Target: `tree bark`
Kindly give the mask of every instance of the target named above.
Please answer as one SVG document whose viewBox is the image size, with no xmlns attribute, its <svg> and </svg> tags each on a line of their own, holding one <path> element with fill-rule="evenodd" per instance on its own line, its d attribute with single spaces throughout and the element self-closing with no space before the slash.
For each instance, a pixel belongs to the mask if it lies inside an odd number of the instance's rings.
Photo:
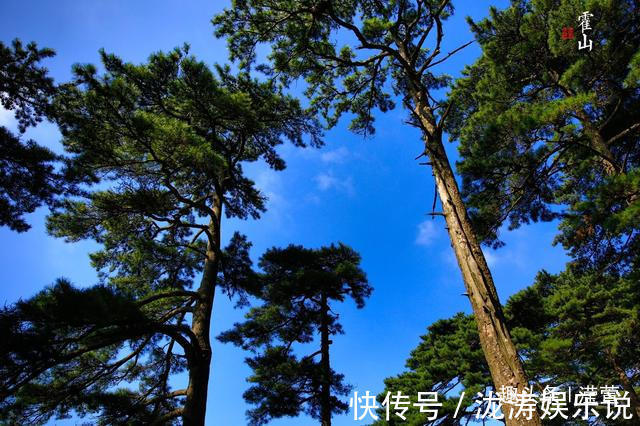
<svg viewBox="0 0 640 426">
<path fill-rule="evenodd" d="M 514 344 L 511 339 L 493 280 L 481 247 L 473 230 L 447 155 L 443 145 L 441 130 L 437 125 L 423 93 L 416 91 L 412 94 L 415 104 L 414 112 L 419 119 L 425 132 L 425 152 L 431 161 L 438 194 L 442 204 L 449 235 L 477 323 L 480 341 L 492 378 L 496 391 L 500 391 L 504 387 L 510 386 L 521 391 L 528 383 Z M 542 425 L 537 412 L 529 421 L 524 416 L 508 419 L 511 408 L 515 417 L 517 410 L 509 405 L 502 406 L 507 426 L 532 425 Z"/>
<path fill-rule="evenodd" d="M 599 156 L 598 160 L 605 174 L 610 177 L 625 173 L 624 167 L 616 160 L 608 145 L 599 129 L 595 128 L 588 120 L 585 112 L 584 115 L 579 115 L 582 123 L 587 132 L 592 143 L 591 149 L 597 152 Z M 632 192 L 624 194 L 627 204 L 629 205 L 637 200 L 639 196 Z"/>
<path fill-rule="evenodd" d="M 609 176 L 616 174 L 621 170 L 616 163 L 614 157 L 601 134 L 599 129 L 594 126 L 587 112 L 583 109 L 577 109 L 576 115 L 583 127 L 591 143 L 589 147 L 598 154 L 598 160 L 604 172 Z M 556 70 L 551 70 L 550 75 L 554 82 L 567 98 L 575 96 L 575 92 L 560 83 L 560 75 Z"/>
<path fill-rule="evenodd" d="M 184 426 L 203 426 L 205 422 L 207 396 L 212 355 L 210 339 L 210 328 L 217 276 L 220 247 L 220 229 L 222 209 L 222 201 L 220 197 L 214 197 L 212 210 L 213 216 L 209 223 L 209 237 L 203 274 L 200 285 L 197 291 L 199 297 L 194 307 L 191 331 L 192 331 L 196 339 L 192 356 L 189 362 L 189 382 L 186 393 L 186 399 L 182 418 Z"/>
<path fill-rule="evenodd" d="M 613 176 L 619 174 L 621 170 L 620 166 L 616 163 L 615 158 L 610 150 L 601 133 L 591 122 L 589 116 L 583 110 L 579 110 L 577 115 L 591 143 L 591 149 L 598 154 L 598 161 L 607 176 Z"/>
<path fill-rule="evenodd" d="M 321 426 L 331 426 L 331 416 L 332 412 L 331 407 L 331 373 L 329 353 L 329 347 L 330 343 L 329 336 L 329 322 L 328 313 L 329 309 L 326 292 L 323 291 L 321 297 L 321 309 L 322 311 L 320 333 L 321 331 L 321 363 L 322 373 L 321 396 Z"/>
</svg>

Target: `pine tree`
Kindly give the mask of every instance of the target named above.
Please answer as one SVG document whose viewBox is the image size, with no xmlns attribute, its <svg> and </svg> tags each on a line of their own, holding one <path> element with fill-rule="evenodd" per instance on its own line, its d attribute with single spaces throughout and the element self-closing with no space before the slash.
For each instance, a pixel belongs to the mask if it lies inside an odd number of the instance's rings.
<svg viewBox="0 0 640 426">
<path fill-rule="evenodd" d="M 515 1 L 504 12 L 492 9 L 490 18 L 472 24 L 483 52 L 481 58 L 465 71 L 466 77 L 457 82 L 452 97 L 456 102 L 449 129 L 460 141 L 461 162 L 457 166 L 463 178 L 463 192 L 477 231 L 484 241 L 500 245 L 497 232 L 504 221 L 509 219 L 511 228 L 533 221 L 563 218 L 559 240 L 578 262 L 589 268 L 627 268 L 640 250 L 637 230 L 639 205 L 640 125 L 637 112 L 640 107 L 640 81 L 637 77 L 640 64 L 638 3 L 631 1 L 606 2 L 550 1 Z M 562 28 L 577 26 L 577 17 L 587 10 L 592 14 L 588 37 L 594 40 L 593 50 L 579 50 L 577 40 L 562 40 Z"/>
<path fill-rule="evenodd" d="M 480 332 L 480 340 L 496 387 L 511 386 L 521 389 L 528 384 L 509 334 L 493 279 L 474 231 L 443 144 L 442 136 L 452 105 L 447 99 L 436 99 L 437 91 L 448 84 L 449 78 L 434 71 L 435 67 L 463 48 L 464 44 L 448 53 L 441 52 L 445 21 L 454 13 L 450 0 L 404 0 L 384 2 L 373 0 L 314 1 L 292 2 L 285 0 L 249 0 L 233 2 L 233 7 L 213 19 L 219 36 L 227 36 L 232 59 L 239 60 L 242 66 L 251 67 L 256 60 L 256 44 L 265 43 L 271 44 L 270 63 L 258 65 L 260 69 L 269 73 L 286 85 L 297 79 L 305 79 L 307 86 L 307 94 L 316 110 L 326 119 L 329 126 L 334 125 L 343 113 L 349 112 L 355 115 L 350 128 L 365 135 L 374 132 L 372 110 L 386 111 L 393 107 L 392 92 L 400 97 L 410 116 L 410 123 L 422 131 L 424 146 L 421 156 L 427 156 L 432 168 L 447 227 Z M 509 425 L 521 424 L 519 419 L 508 420 Z"/>
<path fill-rule="evenodd" d="M 7 226 L 14 231 L 21 232 L 27 231 L 30 227 L 24 218 L 25 214 L 32 212 L 43 203 L 52 204 L 56 195 L 61 194 L 63 180 L 55 171 L 55 163 L 60 159 L 52 151 L 39 145 L 33 140 L 24 141 L 4 126 L 0 126 L 0 226 Z M 40 64 L 42 60 L 54 56 L 53 49 L 39 49 L 34 42 L 25 46 L 16 38 L 10 47 L 0 42 L 0 107 L 14 113 L 20 132 L 24 133 L 28 127 L 34 126 L 52 114 L 50 102 L 56 88 L 46 69 Z"/>
<path fill-rule="evenodd" d="M 184 425 L 204 424 L 211 358 L 210 327 L 215 290 L 238 296 L 241 304 L 254 283 L 248 251 L 250 244 L 245 237 L 236 233 L 225 250 L 220 244 L 222 217 L 257 218 L 265 209 L 265 198 L 243 172 L 242 164 L 263 159 L 272 169 L 281 170 L 286 165 L 274 149 L 286 139 L 301 147 L 306 133 L 311 144 L 318 145 L 321 137 L 315 122 L 293 98 L 281 95 L 273 84 L 259 82 L 242 73 L 234 77 L 228 68 L 217 67 L 215 73 L 190 55 L 187 48 L 152 55 L 142 66 L 125 63 L 116 56 L 101 52 L 105 73 L 100 76 L 93 65 L 75 66 L 75 83 L 64 88 L 55 101 L 56 114 L 70 158 L 69 170 L 93 185 L 86 188 L 83 198 L 70 198 L 49 218 L 49 232 L 70 241 L 93 239 L 104 246 L 90 257 L 106 290 L 127 301 L 132 316 L 104 317 L 105 323 L 79 319 L 59 331 L 54 328 L 48 341 L 62 357 L 46 358 L 50 352 L 41 353 L 43 369 L 31 370 L 27 350 L 9 348 L 9 358 L 21 360 L 17 372 L 12 365 L 7 375 L 17 377 L 12 389 L 22 396 L 11 402 L 15 413 L 28 421 L 39 411 L 64 415 L 73 409 L 83 413 L 98 413 L 105 423 L 175 423 L 180 416 Z M 67 399 L 48 400 L 41 394 L 28 392 L 35 388 L 55 387 L 76 394 L 72 407 Z M 169 376 L 182 370 L 188 374 L 187 388 L 172 390 Z M 47 293 L 25 303 L 37 306 Z M 29 322 L 38 334 L 41 322 Z M 136 391 L 125 383 L 139 384 Z M 70 345 L 58 348 L 61 339 Z"/>
<path fill-rule="evenodd" d="M 628 393 L 632 413 L 636 422 L 640 419 L 640 399 L 637 392 L 640 387 L 640 349 L 637 344 L 637 337 L 640 333 L 640 280 L 637 272 L 623 277 L 595 271 L 587 273 L 583 270 L 575 271 L 570 268 L 557 275 L 541 274 L 537 279 L 553 289 L 544 301 L 548 317 L 555 319 L 549 322 L 546 338 L 541 342 L 537 357 L 540 361 L 548 378 L 553 382 L 578 385 L 584 383 L 600 386 L 621 386 L 622 390 Z"/>
<path fill-rule="evenodd" d="M 384 379 L 385 391 L 377 396 L 381 404 L 388 393 L 408 395 L 412 404 L 418 402 L 417 397 L 419 392 L 438 392 L 438 402 L 443 404 L 438 409 L 437 421 L 429 421 L 429 413 L 421 413 L 416 409 L 410 409 L 405 413 L 406 421 L 402 420 L 391 411 L 387 422 L 385 407 L 378 410 L 379 419 L 374 425 L 393 425 L 458 424 L 463 424 L 474 419 L 475 415 L 474 407 L 472 403 L 477 393 L 486 394 L 488 389 L 492 389 L 491 378 L 480 344 L 477 328 L 473 316 L 459 313 L 449 319 L 439 320 L 430 325 L 426 334 L 421 337 L 421 342 L 411 353 L 406 362 L 407 370 L 395 377 Z M 455 419 L 454 417 L 460 396 L 452 394 L 461 387 L 465 392 L 465 398 Z"/>
<path fill-rule="evenodd" d="M 549 301 L 550 323 L 559 322 L 537 351 L 543 372 L 562 372 L 565 381 L 576 383 L 581 379 L 622 384 L 631 396 L 633 406 L 638 407 L 637 391 L 633 390 L 638 365 L 617 349 L 628 347 L 630 333 L 637 332 L 637 308 L 626 294 L 637 278 L 640 248 L 640 156 L 640 124 L 637 112 L 640 106 L 638 31 L 638 6 L 636 2 L 584 2 L 567 0 L 554 2 L 520 1 L 503 11 L 492 10 L 491 17 L 473 25 L 483 51 L 482 57 L 466 71 L 467 76 L 456 83 L 453 98 L 458 100 L 450 130 L 461 142 L 463 189 L 477 231 L 484 241 L 499 245 L 497 230 L 509 218 L 511 229 L 531 221 L 561 219 L 557 239 L 569 252 L 573 260 L 566 271 L 556 277 L 545 279 L 558 287 Z M 580 50 L 576 40 L 562 40 L 561 28 L 575 25 L 578 16 L 588 10 L 592 15 L 588 36 L 594 40 L 593 50 Z"/>
<path fill-rule="evenodd" d="M 505 316 L 516 346 L 536 392 L 541 393 L 546 385 L 557 387 L 565 391 L 569 388 L 576 390 L 581 386 L 620 386 L 622 393 L 626 392 L 630 402 L 628 413 L 634 416 L 631 421 L 605 419 L 606 411 L 601 411 L 601 416 L 584 422 L 574 418 L 575 424 L 634 424 L 640 416 L 638 401 L 638 391 L 640 384 L 639 348 L 635 341 L 640 329 L 640 303 L 637 273 L 626 277 L 617 277 L 609 275 L 577 273 L 571 267 L 556 275 L 541 271 L 532 285 L 511 296 L 505 305 Z M 387 392 L 400 392 L 412 396 L 413 403 L 418 392 L 432 391 L 438 392 L 443 403 L 437 421 L 431 424 L 463 424 L 473 419 L 478 408 L 473 401 L 477 391 L 486 396 L 488 390 L 498 391 L 491 384 L 485 359 L 479 356 L 477 334 L 471 317 L 460 313 L 450 319 L 440 320 L 432 324 L 406 363 L 407 370 L 395 377 L 385 379 L 385 391 L 377 397 L 381 402 Z M 408 412 L 407 424 L 428 424 L 425 415 L 415 410 Z M 453 418 L 461 390 L 466 393 L 457 417 Z M 567 424 L 568 420 L 559 417 L 553 420 L 546 419 L 544 424 Z M 568 401 L 567 406 L 571 415 L 577 410 L 572 401 Z"/>
<path fill-rule="evenodd" d="M 259 265 L 262 271 L 258 278 L 262 290 L 258 294 L 262 305 L 252 308 L 246 315 L 247 320 L 219 336 L 220 341 L 231 342 L 258 354 L 246 360 L 254 373 L 248 380 L 252 385 L 244 394 L 245 400 L 258 406 L 247 413 L 251 425 L 262 425 L 274 418 L 299 415 L 302 411 L 319 420 L 323 426 L 330 426 L 332 415 L 347 412 L 348 406 L 339 397 L 348 394 L 350 387 L 343 383 L 343 375 L 337 373 L 331 368 L 330 359 L 331 336 L 344 331 L 334 310 L 336 303 L 351 297 L 360 309 L 372 290 L 360 265 L 360 256 L 350 247 L 340 244 L 313 250 L 291 245 L 283 249 L 270 249 L 260 259 Z M 312 346 L 319 348 L 312 353 L 297 357 L 296 352 L 306 352 L 301 347 Z"/>
</svg>

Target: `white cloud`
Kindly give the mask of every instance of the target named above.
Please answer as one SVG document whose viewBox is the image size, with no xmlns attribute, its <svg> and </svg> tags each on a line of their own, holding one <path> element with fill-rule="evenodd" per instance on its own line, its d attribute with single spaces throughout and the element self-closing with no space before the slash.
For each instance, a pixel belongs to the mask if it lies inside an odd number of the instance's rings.
<svg viewBox="0 0 640 426">
<path fill-rule="evenodd" d="M 4 126 L 8 127 L 12 125 L 15 121 L 14 114 L 12 111 L 6 110 L 1 104 L 0 106 L 0 126 Z"/>
<path fill-rule="evenodd" d="M 487 263 L 490 268 L 500 267 L 525 269 L 527 267 L 530 248 L 528 248 L 522 244 L 517 243 L 509 248 L 503 249 L 498 252 L 492 249 L 483 249 L 484 256 Z"/>
<path fill-rule="evenodd" d="M 279 229 L 285 224 L 292 221 L 290 211 L 292 207 L 289 202 L 286 196 L 287 192 L 286 184 L 283 179 L 282 172 L 278 172 L 271 169 L 267 165 L 260 164 L 253 170 L 252 177 L 256 187 L 262 195 L 267 198 L 266 205 L 266 212 L 262 214 L 259 222 L 272 229 Z"/>
<path fill-rule="evenodd" d="M 424 221 L 418 225 L 418 234 L 416 238 L 415 243 L 419 245 L 430 245 L 437 238 L 438 232 L 436 228 L 432 219 L 429 219 Z"/>
<path fill-rule="evenodd" d="M 314 177 L 319 190 L 325 191 L 333 187 L 337 186 L 339 182 L 337 178 L 329 174 L 321 174 Z"/>
<path fill-rule="evenodd" d="M 334 150 L 328 151 L 321 154 L 321 158 L 322 162 L 329 163 L 339 164 L 340 163 L 344 163 L 349 155 L 349 150 L 345 147 L 341 147 Z"/>
<path fill-rule="evenodd" d="M 353 182 L 353 180 L 350 176 L 345 179 L 341 179 L 334 176 L 332 172 L 322 173 L 316 176 L 314 179 L 316 183 L 319 190 L 324 191 L 332 190 L 333 189 L 342 192 L 344 192 L 351 196 L 355 194 L 355 188 Z"/>
<path fill-rule="evenodd" d="M 486 261 L 489 267 L 493 267 L 499 262 L 500 258 L 493 250 L 484 250 L 483 248 L 483 253 Z"/>
<path fill-rule="evenodd" d="M 283 206 L 285 203 L 285 199 L 280 194 L 282 190 L 282 182 L 281 177 L 277 172 L 265 167 L 264 169 L 259 172 L 255 178 L 255 184 L 262 194 L 267 197 L 267 206 L 269 210 Z"/>
</svg>

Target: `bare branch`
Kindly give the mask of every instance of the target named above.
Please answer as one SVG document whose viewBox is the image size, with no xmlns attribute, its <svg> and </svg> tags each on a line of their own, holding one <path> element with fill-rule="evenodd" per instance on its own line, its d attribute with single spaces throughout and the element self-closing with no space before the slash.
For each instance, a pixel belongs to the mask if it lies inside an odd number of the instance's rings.
<svg viewBox="0 0 640 426">
<path fill-rule="evenodd" d="M 449 52 L 447 55 L 440 59 L 434 62 L 429 64 L 427 61 L 420 70 L 420 74 L 421 74 L 427 69 L 437 65 L 445 61 L 458 52 L 463 49 L 475 42 L 475 40 L 472 40 L 468 42 Z"/>
<path fill-rule="evenodd" d="M 606 144 L 609 145 L 614 142 L 630 133 L 639 127 L 640 127 L 640 122 L 638 122 L 625 129 L 625 130 L 610 138 L 606 141 Z"/>
</svg>

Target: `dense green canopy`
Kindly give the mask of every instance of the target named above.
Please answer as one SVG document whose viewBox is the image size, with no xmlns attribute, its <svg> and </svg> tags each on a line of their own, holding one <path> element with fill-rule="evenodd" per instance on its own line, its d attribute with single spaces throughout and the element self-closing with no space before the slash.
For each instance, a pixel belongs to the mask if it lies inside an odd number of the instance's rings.
<svg viewBox="0 0 640 426">
<path fill-rule="evenodd" d="M 182 415 L 184 422 L 204 422 L 204 412 L 188 408 L 196 398 L 206 401 L 207 378 L 202 382 L 202 371 L 208 371 L 210 362 L 209 325 L 215 287 L 244 303 L 247 292 L 254 292 L 248 238 L 236 233 L 225 250 L 220 245 L 220 229 L 223 209 L 228 217 L 258 217 L 265 209 L 265 198 L 244 174 L 242 164 L 262 159 L 277 171 L 286 166 L 274 148 L 287 139 L 296 145 L 320 144 L 318 126 L 293 98 L 280 94 L 271 83 L 260 83 L 244 74 L 232 75 L 228 68 L 217 67 L 215 72 L 191 56 L 187 48 L 153 54 L 144 65 L 132 65 L 102 51 L 105 73 L 101 76 L 93 65 L 76 65 L 74 83 L 61 88 L 53 105 L 69 156 L 68 171 L 88 182 L 80 196 L 66 199 L 48 220 L 50 233 L 71 241 L 94 239 L 102 248 L 90 256 L 93 266 L 99 271 L 100 286 L 80 291 L 63 282 L 2 312 L 14 345 L 4 347 L 3 392 L 2 416 L 9 421 L 37 424 L 52 415 L 65 416 L 73 410 L 80 414 L 99 414 L 103 424 L 172 423 Z M 173 389 L 170 376 L 186 370 L 191 383 L 187 389 Z M 102 307 L 94 312 L 69 310 L 72 304 Z M 56 389 L 55 398 L 42 389 Z M 199 288 L 193 281 L 203 273 Z M 115 303 L 111 312 L 97 315 Z"/>
<path fill-rule="evenodd" d="M 259 265 L 262 271 L 257 277 L 261 290 L 257 295 L 262 305 L 253 308 L 247 313 L 245 322 L 236 324 L 233 329 L 222 333 L 218 338 L 224 342 L 230 342 L 258 354 L 246 360 L 254 374 L 247 380 L 252 384 L 244 394 L 245 400 L 258 406 L 246 412 L 251 425 L 267 424 L 271 419 L 287 416 L 296 416 L 304 412 L 320 420 L 323 425 L 331 425 L 331 415 L 347 412 L 349 406 L 340 398 L 350 392 L 350 387 L 343 383 L 344 376 L 334 371 L 330 365 L 330 336 L 344 333 L 334 306 L 350 297 L 360 309 L 372 290 L 360 265 L 360 256 L 346 245 L 340 244 L 313 250 L 291 245 L 283 249 L 270 249 L 260 259 Z M 319 348 L 311 353 L 306 346 L 315 346 Z"/>
<path fill-rule="evenodd" d="M 14 231 L 23 232 L 30 228 L 23 215 L 32 212 L 43 203 L 50 204 L 54 201 L 56 195 L 63 191 L 63 180 L 55 171 L 55 162 L 60 159 L 50 150 L 39 145 L 33 140 L 23 140 L 4 126 L 0 126 L 0 226 L 7 226 Z M 53 49 L 39 49 L 34 42 L 24 46 L 17 38 L 9 47 L 0 41 L 0 107 L 12 112 L 17 120 L 19 131 L 23 134 L 28 127 L 36 125 L 44 119 L 52 115 L 50 103 L 56 88 L 46 69 L 41 64 L 41 60 L 54 56 Z"/>
<path fill-rule="evenodd" d="M 640 88 L 638 78 L 640 62 L 640 34 L 637 1 L 515 1 L 505 10 L 491 9 L 491 17 L 472 25 L 482 49 L 482 57 L 465 70 L 465 78 L 458 80 L 452 93 L 455 113 L 448 129 L 460 142 L 461 161 L 457 165 L 463 179 L 463 191 L 479 234 L 489 243 L 500 244 L 497 233 L 503 222 L 508 219 L 512 228 L 531 221 L 564 218 L 560 240 L 578 259 L 594 265 L 608 259 L 619 259 L 618 254 L 638 252 L 637 226 L 640 153 Z M 562 27 L 576 27 L 576 37 L 583 40 L 577 17 L 586 11 L 593 13 L 587 36 L 595 42 L 592 50 L 578 48 L 578 39 L 565 40 L 561 38 Z M 629 256 L 624 260 L 611 262 L 616 268 L 628 266 Z M 590 256 L 598 251 L 598 260 Z"/>
</svg>

